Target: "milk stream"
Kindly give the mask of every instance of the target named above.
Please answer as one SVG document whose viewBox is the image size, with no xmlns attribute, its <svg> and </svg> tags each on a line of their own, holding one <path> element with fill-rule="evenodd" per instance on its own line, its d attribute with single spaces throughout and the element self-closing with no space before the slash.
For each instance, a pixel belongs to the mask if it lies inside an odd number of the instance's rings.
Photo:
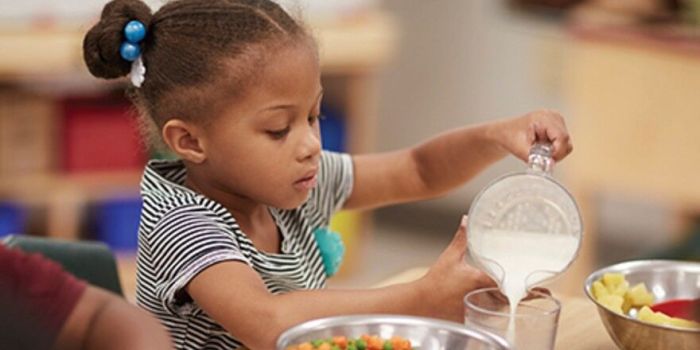
<svg viewBox="0 0 700 350">
<path fill-rule="evenodd" d="M 502 277 L 500 285 L 501 292 L 508 298 L 510 306 L 510 318 L 506 338 L 511 344 L 515 344 L 515 322 L 517 306 L 526 295 L 529 286 L 534 286 L 558 273 L 563 271 L 574 258 L 579 244 L 578 238 L 573 236 L 560 234 L 520 232 L 497 230 L 490 230 L 470 235 L 473 251 L 481 261 L 484 269 L 493 276 Z"/>
</svg>

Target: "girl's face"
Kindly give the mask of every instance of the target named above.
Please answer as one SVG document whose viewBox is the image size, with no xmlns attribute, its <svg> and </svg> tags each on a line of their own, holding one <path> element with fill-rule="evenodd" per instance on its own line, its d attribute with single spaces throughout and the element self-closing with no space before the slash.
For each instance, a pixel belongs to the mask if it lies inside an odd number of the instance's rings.
<svg viewBox="0 0 700 350">
<path fill-rule="evenodd" d="M 310 191 L 316 184 L 321 148 L 321 143 L 318 119 L 322 94 L 319 63 L 315 50 L 306 45 L 294 45 L 279 50 L 269 59 L 254 87 L 223 112 L 222 116 L 207 128 L 205 139 L 206 160 L 202 165 L 206 167 L 206 174 L 216 185 L 216 190 L 255 202 L 285 209 L 297 207 L 305 201 Z"/>
</svg>

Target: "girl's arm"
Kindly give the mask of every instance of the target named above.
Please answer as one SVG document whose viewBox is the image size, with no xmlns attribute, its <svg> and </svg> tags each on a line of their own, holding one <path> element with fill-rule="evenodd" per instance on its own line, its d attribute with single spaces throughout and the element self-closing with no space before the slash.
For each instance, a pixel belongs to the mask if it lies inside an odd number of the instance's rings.
<svg viewBox="0 0 700 350">
<path fill-rule="evenodd" d="M 188 293 L 204 311 L 250 349 L 273 349 L 277 338 L 283 331 L 304 321 L 328 316 L 339 315 L 378 313 L 405 314 L 435 317 L 463 322 L 462 298 L 470 290 L 494 284 L 486 275 L 463 263 L 466 241 L 463 224 L 454 239 L 425 277 L 415 282 L 368 290 L 314 290 L 296 291 L 281 295 L 270 294 L 259 276 L 253 269 L 241 262 L 223 262 L 209 267 L 195 277 L 187 287 Z"/>
<path fill-rule="evenodd" d="M 537 140 L 553 142 L 554 150 L 554 159 L 560 160 L 573 150 L 563 119 L 557 112 L 545 110 L 531 113 L 521 117 L 457 129 L 437 136 L 415 147 L 394 152 L 353 156 L 354 178 L 353 192 L 343 208 L 350 209 L 368 208 L 435 197 L 443 194 L 469 180 L 489 165 L 511 153 L 526 161 L 530 146 Z"/>
</svg>

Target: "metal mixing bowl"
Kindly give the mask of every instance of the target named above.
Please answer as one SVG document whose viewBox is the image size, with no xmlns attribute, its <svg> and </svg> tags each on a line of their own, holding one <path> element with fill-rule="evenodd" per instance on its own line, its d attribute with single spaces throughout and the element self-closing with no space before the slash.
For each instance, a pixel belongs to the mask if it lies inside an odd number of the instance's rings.
<svg viewBox="0 0 700 350">
<path fill-rule="evenodd" d="M 287 347 L 316 339 L 325 339 L 334 336 L 345 336 L 349 338 L 357 338 L 364 334 L 377 335 L 385 340 L 395 336 L 399 336 L 409 340 L 415 350 L 500 350 L 511 349 L 505 340 L 489 333 L 471 328 L 455 323 L 426 318 L 394 315 L 358 315 L 333 317 L 309 321 L 289 329 L 280 336 L 277 343 L 277 350 L 285 350 Z"/>
<path fill-rule="evenodd" d="M 644 283 L 648 289 L 655 297 L 655 302 L 661 302 L 673 299 L 692 299 L 700 297 L 700 263 L 664 260 L 642 260 L 621 263 L 601 269 L 591 274 L 585 281 L 585 294 L 596 304 L 600 316 L 610 336 L 621 349 L 630 350 L 657 350 L 662 349 L 685 350 L 695 350 L 700 349 L 700 330 L 684 329 L 668 326 L 655 325 L 637 320 L 631 316 L 618 314 L 609 310 L 597 302 L 593 296 L 591 288 L 594 281 L 598 280 L 606 273 L 622 273 L 631 286 L 638 283 Z"/>
</svg>

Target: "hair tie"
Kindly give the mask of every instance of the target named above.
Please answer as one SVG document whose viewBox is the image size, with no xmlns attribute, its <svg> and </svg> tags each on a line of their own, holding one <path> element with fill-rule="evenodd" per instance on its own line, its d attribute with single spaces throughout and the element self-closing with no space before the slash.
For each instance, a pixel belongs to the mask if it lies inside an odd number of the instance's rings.
<svg viewBox="0 0 700 350">
<path fill-rule="evenodd" d="M 141 49 L 140 44 L 144 39 L 146 35 L 146 28 L 144 24 L 137 20 L 130 20 L 125 26 L 123 31 L 126 41 L 123 42 L 120 47 L 120 55 L 123 59 L 132 63 L 131 71 L 129 75 L 132 83 L 135 87 L 140 87 L 145 79 L 145 74 L 146 70 L 141 57 Z"/>
</svg>

